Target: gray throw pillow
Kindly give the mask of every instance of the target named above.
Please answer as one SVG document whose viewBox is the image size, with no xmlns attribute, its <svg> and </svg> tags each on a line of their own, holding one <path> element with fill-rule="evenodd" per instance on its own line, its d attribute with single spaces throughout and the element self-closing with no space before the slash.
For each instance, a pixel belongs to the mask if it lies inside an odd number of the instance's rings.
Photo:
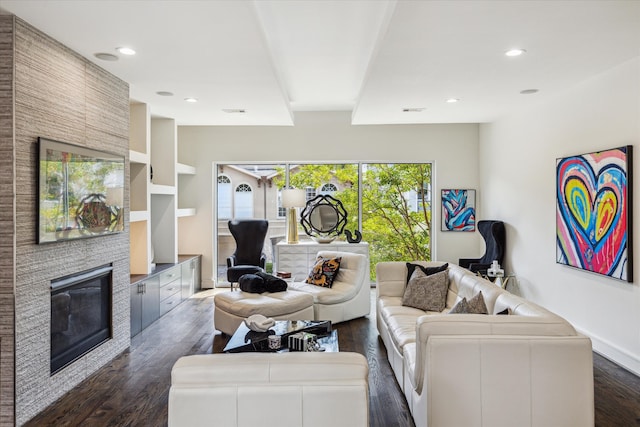
<svg viewBox="0 0 640 427">
<path fill-rule="evenodd" d="M 484 299 L 481 291 L 473 297 L 467 301 L 467 312 L 474 314 L 488 314 L 488 310 L 484 301 Z"/>
<path fill-rule="evenodd" d="M 449 283 L 447 270 L 427 276 L 421 269 L 415 269 L 405 289 L 402 301 L 402 305 L 420 309 L 426 311 L 434 311 L 441 312 L 445 307 L 448 288 Z"/>
<path fill-rule="evenodd" d="M 453 308 L 449 311 L 449 314 L 462 314 L 467 313 L 467 302 L 466 297 L 463 297 L 459 302 L 455 304 Z"/>
<path fill-rule="evenodd" d="M 488 314 L 488 310 L 484 301 L 484 299 L 481 291 L 468 301 L 465 297 L 456 304 L 449 312 L 451 314 L 461 313 L 464 314 Z"/>
</svg>

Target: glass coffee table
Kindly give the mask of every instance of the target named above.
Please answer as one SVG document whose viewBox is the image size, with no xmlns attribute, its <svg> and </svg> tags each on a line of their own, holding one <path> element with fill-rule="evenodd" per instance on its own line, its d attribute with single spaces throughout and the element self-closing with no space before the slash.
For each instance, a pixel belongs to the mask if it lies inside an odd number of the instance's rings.
<svg viewBox="0 0 640 427">
<path fill-rule="evenodd" d="M 288 336 L 300 332 L 306 332 L 317 336 L 317 342 L 322 350 L 320 351 L 334 352 L 338 352 L 338 342 L 337 331 L 332 329 L 331 321 L 319 321 L 300 320 L 296 321 L 277 321 L 270 329 L 265 332 L 258 332 L 250 330 L 243 322 L 232 336 L 223 350 L 226 353 L 251 352 L 288 352 Z M 278 350 L 269 348 L 269 336 L 280 336 L 281 346 Z"/>
</svg>

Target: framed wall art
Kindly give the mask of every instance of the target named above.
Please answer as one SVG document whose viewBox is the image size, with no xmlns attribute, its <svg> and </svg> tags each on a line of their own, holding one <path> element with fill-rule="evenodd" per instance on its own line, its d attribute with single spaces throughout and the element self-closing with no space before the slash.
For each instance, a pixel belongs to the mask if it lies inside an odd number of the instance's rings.
<svg viewBox="0 0 640 427">
<path fill-rule="evenodd" d="M 632 247 L 631 243 L 632 193 L 632 146 L 624 146 L 618 148 L 557 159 L 556 169 L 556 258 L 558 263 L 626 281 L 632 282 Z"/>
<path fill-rule="evenodd" d="M 441 192 L 442 210 L 441 215 L 441 231 L 475 231 L 476 227 L 476 223 L 475 190 L 471 189 L 443 189 Z"/>
</svg>

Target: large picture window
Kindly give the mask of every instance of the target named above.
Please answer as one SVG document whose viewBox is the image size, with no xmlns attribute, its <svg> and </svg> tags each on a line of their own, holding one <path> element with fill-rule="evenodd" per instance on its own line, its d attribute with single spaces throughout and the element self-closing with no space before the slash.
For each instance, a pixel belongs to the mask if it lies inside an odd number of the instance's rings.
<svg viewBox="0 0 640 427">
<path fill-rule="evenodd" d="M 269 230 L 264 249 L 268 257 L 267 270 L 271 271 L 276 243 L 286 237 L 286 211 L 281 204 L 281 190 L 286 186 L 304 189 L 307 201 L 319 194 L 330 195 L 341 201 L 348 213 L 346 230 L 362 232 L 363 240 L 369 243 L 371 278 L 375 280 L 375 264 L 380 261 L 430 259 L 431 255 L 432 183 L 432 163 L 330 163 L 298 164 L 272 165 L 248 164 L 218 165 L 218 229 L 217 237 L 218 253 L 218 281 L 226 282 L 226 257 L 236 248 L 226 226 L 231 211 L 235 218 L 263 218 L 269 220 Z M 308 237 L 299 225 L 300 240 L 304 241 Z M 239 183 L 233 188 L 231 182 Z"/>
</svg>

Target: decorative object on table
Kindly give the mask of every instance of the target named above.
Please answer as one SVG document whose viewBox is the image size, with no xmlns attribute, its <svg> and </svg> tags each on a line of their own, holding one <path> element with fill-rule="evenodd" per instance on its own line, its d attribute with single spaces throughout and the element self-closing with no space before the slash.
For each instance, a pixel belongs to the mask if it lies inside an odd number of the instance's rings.
<svg viewBox="0 0 640 427">
<path fill-rule="evenodd" d="M 475 190 L 471 189 L 443 189 L 441 192 L 442 210 L 441 217 L 441 231 L 475 231 L 476 225 L 475 194 Z"/>
<path fill-rule="evenodd" d="M 263 272 L 266 264 L 266 255 L 263 251 L 264 243 L 268 229 L 269 224 L 267 220 L 261 219 L 245 219 L 239 220 L 233 219 L 228 222 L 228 227 L 236 243 L 236 248 L 233 254 L 227 258 L 227 278 L 233 291 L 233 283 L 238 283 L 240 277 L 245 274 L 255 274 L 259 272 Z"/>
<path fill-rule="evenodd" d="M 275 324 L 275 320 L 272 318 L 268 318 L 264 316 L 259 314 L 255 314 L 250 316 L 244 320 L 245 325 L 251 330 L 257 332 L 265 332 L 271 327 Z"/>
<path fill-rule="evenodd" d="M 491 266 L 487 270 L 487 276 L 493 279 L 493 282 L 498 286 L 503 287 L 503 283 L 504 271 L 501 267 L 497 260 L 494 260 Z"/>
<path fill-rule="evenodd" d="M 279 350 L 281 347 L 281 336 L 277 335 L 270 335 L 268 338 L 268 345 L 269 349 L 274 350 Z"/>
<path fill-rule="evenodd" d="M 506 241 L 506 234 L 504 222 L 495 220 L 482 220 L 478 222 L 478 229 L 485 241 L 486 248 L 485 253 L 481 258 L 460 258 L 458 264 L 461 266 L 468 269 L 473 272 L 482 272 L 484 275 L 494 259 L 502 264 L 504 256 Z"/>
<path fill-rule="evenodd" d="M 301 214 L 301 224 L 306 233 L 319 243 L 330 243 L 343 232 L 347 222 L 347 213 L 342 203 L 338 200 L 329 195 L 318 195 L 308 201 Z"/>
<path fill-rule="evenodd" d="M 124 202 L 125 156 L 96 150 L 86 147 L 52 140 L 41 137 L 38 140 L 38 244 L 44 243 L 97 236 L 120 232 L 124 230 Z"/>
<path fill-rule="evenodd" d="M 278 271 L 277 273 L 276 271 L 276 276 L 283 279 L 291 278 L 291 273 L 289 272 L 282 271 Z"/>
<path fill-rule="evenodd" d="M 300 332 L 295 334 L 289 335 L 288 340 L 288 345 L 289 351 L 301 351 L 305 352 L 312 351 L 324 351 L 323 347 L 320 347 L 317 341 L 317 337 L 315 334 L 304 332 Z"/>
<path fill-rule="evenodd" d="M 278 292 L 286 291 L 288 286 L 286 281 L 281 278 L 272 275 L 264 272 L 258 272 L 254 273 L 243 274 L 238 280 L 239 287 L 241 291 L 251 293 Z"/>
<path fill-rule="evenodd" d="M 354 230 L 355 238 L 349 230 L 345 230 L 344 232 L 349 243 L 359 243 L 362 239 L 362 235 L 358 229 Z"/>
<path fill-rule="evenodd" d="M 632 273 L 631 238 L 632 198 L 632 145 L 607 150 L 557 159 L 556 172 L 556 262 L 629 282 L 633 280 Z"/>
<path fill-rule="evenodd" d="M 284 188 L 281 193 L 282 201 L 282 206 L 287 209 L 287 242 L 290 244 L 298 243 L 299 239 L 298 232 L 297 213 L 296 209 L 304 207 L 306 203 L 306 194 L 304 189 Z"/>
</svg>

